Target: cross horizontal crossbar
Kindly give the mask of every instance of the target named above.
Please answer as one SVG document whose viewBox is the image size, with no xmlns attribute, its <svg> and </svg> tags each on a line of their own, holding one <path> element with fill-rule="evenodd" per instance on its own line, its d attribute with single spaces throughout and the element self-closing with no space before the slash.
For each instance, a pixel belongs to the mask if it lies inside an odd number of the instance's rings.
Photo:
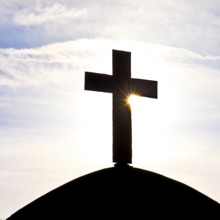
<svg viewBox="0 0 220 220">
<path fill-rule="evenodd" d="M 112 93 L 117 89 L 119 88 L 117 81 L 114 76 L 105 74 L 102 74 L 90 72 L 85 72 L 85 89 L 88 90 L 101 92 L 105 92 Z M 135 94 L 146 97 L 153 98 L 157 98 L 157 81 L 147 80 L 137 79 L 133 78 L 128 80 L 128 81 L 124 86 L 126 90 L 126 94 Z"/>
</svg>

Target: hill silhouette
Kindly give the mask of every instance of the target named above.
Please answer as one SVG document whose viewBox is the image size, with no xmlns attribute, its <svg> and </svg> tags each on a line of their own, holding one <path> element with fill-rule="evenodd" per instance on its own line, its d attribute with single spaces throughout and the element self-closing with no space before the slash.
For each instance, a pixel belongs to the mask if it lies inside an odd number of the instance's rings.
<svg viewBox="0 0 220 220">
<path fill-rule="evenodd" d="M 192 217 L 206 219 L 220 219 L 220 204 L 205 195 L 190 187 L 184 184 L 156 173 L 129 166 L 119 166 L 107 168 L 83 176 L 69 182 L 48 193 L 29 204 L 12 215 L 8 220 L 18 220 L 61 219 L 111 219 L 109 218 L 120 219 L 132 218 L 139 219 L 184 219 L 182 218 L 192 219 Z"/>
</svg>

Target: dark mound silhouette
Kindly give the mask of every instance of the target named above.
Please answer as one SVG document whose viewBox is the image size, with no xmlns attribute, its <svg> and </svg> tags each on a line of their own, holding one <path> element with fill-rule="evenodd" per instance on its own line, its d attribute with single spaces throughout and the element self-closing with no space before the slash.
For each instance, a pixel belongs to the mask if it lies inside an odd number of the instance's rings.
<svg viewBox="0 0 220 220">
<path fill-rule="evenodd" d="M 191 217 L 206 219 L 220 219 L 220 204 L 194 189 L 184 184 L 161 175 L 148 171 L 128 166 L 115 166 L 117 167 L 108 168 L 91 173 L 76 179 L 65 184 L 39 198 L 15 213 L 7 220 L 32 220 L 36 219 L 40 220 L 45 219 L 97 219 L 125 219 L 129 218 L 142 219 L 171 219 L 194 219 Z"/>
</svg>

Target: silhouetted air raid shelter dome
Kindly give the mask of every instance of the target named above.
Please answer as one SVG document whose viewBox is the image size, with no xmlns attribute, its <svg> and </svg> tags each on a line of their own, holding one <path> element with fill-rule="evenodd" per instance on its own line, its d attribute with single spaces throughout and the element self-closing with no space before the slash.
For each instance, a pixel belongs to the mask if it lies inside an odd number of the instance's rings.
<svg viewBox="0 0 220 220">
<path fill-rule="evenodd" d="M 76 179 L 46 194 L 15 213 L 8 220 L 35 220 L 49 219 L 53 220 L 58 219 L 149 219 L 220 219 L 220 204 L 205 195 L 186 185 L 161 175 L 129 166 L 132 162 L 132 140 L 131 117 L 131 111 L 125 100 L 128 94 L 134 93 L 151 98 L 157 98 L 157 82 L 154 81 L 131 78 L 131 68 L 130 66 L 131 56 L 130 52 L 119 51 L 113 50 L 113 75 L 100 74 L 88 72 L 85 75 L 85 89 L 112 93 L 113 107 L 113 157 L 114 167 L 103 169 Z"/>
<path fill-rule="evenodd" d="M 16 220 L 65 219 L 145 219 L 191 219 L 195 217 L 194 219 L 220 219 L 220 205 L 213 200 L 192 188 L 179 182 L 158 174 L 129 166 L 115 166 L 117 167 L 108 168 L 94 172 L 76 179 L 52 191 L 36 200 L 14 214 L 7 220 Z"/>
</svg>

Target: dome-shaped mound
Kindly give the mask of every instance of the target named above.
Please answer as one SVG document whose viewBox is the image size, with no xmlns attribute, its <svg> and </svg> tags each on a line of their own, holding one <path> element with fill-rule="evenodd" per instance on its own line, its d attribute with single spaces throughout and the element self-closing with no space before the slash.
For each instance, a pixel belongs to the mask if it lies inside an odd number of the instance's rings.
<svg viewBox="0 0 220 220">
<path fill-rule="evenodd" d="M 118 166 L 97 171 L 86 175 L 69 182 L 48 193 L 21 209 L 11 216 L 8 220 L 32 220 L 36 219 L 40 220 L 45 219 L 110 219 L 110 218 L 119 219 L 135 218 L 136 219 L 158 219 L 163 217 L 165 219 L 181 219 L 184 217 L 191 220 L 193 216 L 197 219 L 207 217 L 206 219 L 220 219 L 220 204 L 211 199 L 203 194 L 188 186 L 179 182 L 158 174 L 140 169 L 127 166 Z"/>
</svg>

